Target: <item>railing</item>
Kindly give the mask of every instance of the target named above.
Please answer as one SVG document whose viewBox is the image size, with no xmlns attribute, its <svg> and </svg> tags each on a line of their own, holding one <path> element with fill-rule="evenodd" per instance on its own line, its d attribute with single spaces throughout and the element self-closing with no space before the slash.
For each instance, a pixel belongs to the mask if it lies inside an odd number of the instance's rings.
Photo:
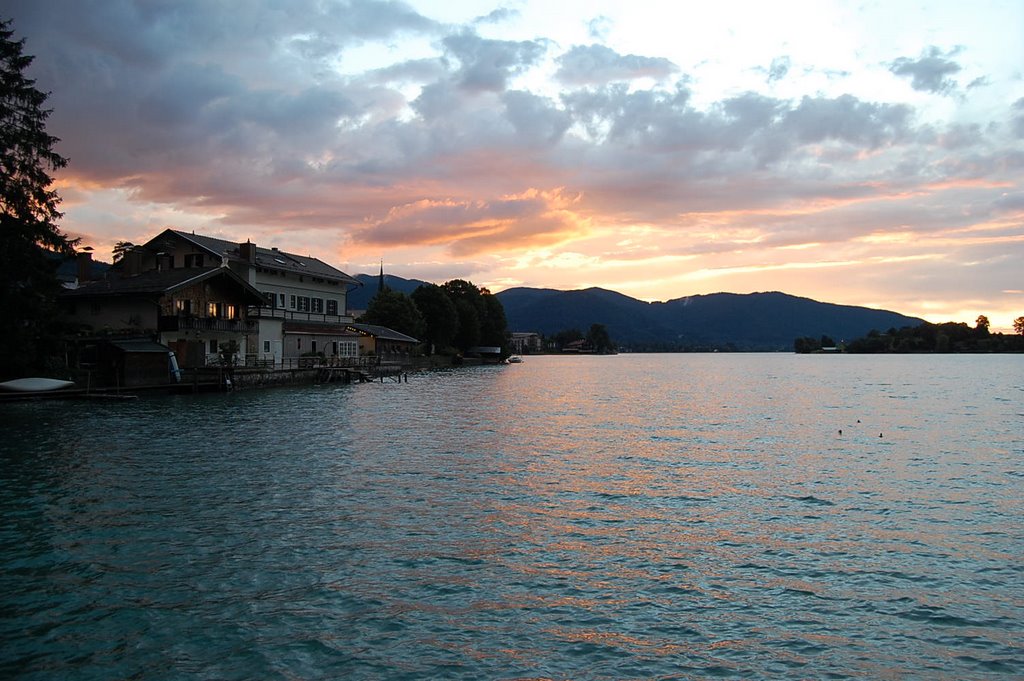
<svg viewBox="0 0 1024 681">
<path fill-rule="evenodd" d="M 281 358 L 275 362 L 274 358 L 262 358 L 254 354 L 247 354 L 244 359 L 244 365 L 238 362 L 237 366 L 243 366 L 251 368 L 290 369 L 345 368 L 368 368 L 377 366 L 379 362 L 377 356 L 355 356 L 333 357 L 308 356 L 302 357 L 289 357 Z"/>
<path fill-rule="evenodd" d="M 247 315 L 252 318 L 265 318 L 343 324 L 349 324 L 353 322 L 352 316 L 348 315 L 318 313 L 266 307 L 258 307 L 252 306 L 247 309 Z"/>
<path fill-rule="evenodd" d="M 257 328 L 257 322 L 253 320 L 225 319 L 206 317 L 182 316 L 160 316 L 158 322 L 158 331 L 184 331 L 188 330 L 234 332 L 254 332 Z"/>
</svg>

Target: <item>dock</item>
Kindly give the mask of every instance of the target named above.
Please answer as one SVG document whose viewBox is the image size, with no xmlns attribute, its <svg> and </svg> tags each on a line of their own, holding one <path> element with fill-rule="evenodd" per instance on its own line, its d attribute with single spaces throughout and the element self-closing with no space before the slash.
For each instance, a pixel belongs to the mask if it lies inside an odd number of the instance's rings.
<svg viewBox="0 0 1024 681">
<path fill-rule="evenodd" d="M 378 365 L 366 368 L 356 367 L 325 366 L 318 369 L 317 376 L 317 383 L 330 383 L 334 382 L 353 383 L 370 383 L 378 380 L 383 383 L 387 380 L 399 383 L 408 381 L 408 374 L 401 366 Z"/>
</svg>

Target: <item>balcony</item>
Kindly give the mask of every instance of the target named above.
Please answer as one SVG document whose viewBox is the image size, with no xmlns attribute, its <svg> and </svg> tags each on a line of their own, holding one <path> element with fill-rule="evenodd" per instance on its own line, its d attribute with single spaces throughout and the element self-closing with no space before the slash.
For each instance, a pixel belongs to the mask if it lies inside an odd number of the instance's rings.
<svg viewBox="0 0 1024 681">
<path fill-rule="evenodd" d="M 314 322 L 329 324 L 351 324 L 353 320 L 352 316 L 346 314 L 342 315 L 299 311 L 279 308 L 261 307 L 249 307 L 246 314 L 251 318 L 279 319 L 289 321 Z"/>
<path fill-rule="evenodd" d="M 244 333 L 257 332 L 257 322 L 253 320 L 229 319 L 189 316 L 160 316 L 158 323 L 158 329 L 162 332 L 185 331 L 189 330 L 202 331 L 211 331 Z"/>
</svg>

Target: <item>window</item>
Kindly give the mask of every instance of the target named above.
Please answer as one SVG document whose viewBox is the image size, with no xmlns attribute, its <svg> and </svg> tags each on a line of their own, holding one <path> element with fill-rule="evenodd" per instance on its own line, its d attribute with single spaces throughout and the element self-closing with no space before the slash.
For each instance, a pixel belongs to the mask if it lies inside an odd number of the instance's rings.
<svg viewBox="0 0 1024 681">
<path fill-rule="evenodd" d="M 324 307 L 324 300 L 320 298 L 311 298 L 311 311 L 315 313 L 323 313 Z"/>
<path fill-rule="evenodd" d="M 311 344 L 311 352 L 316 353 L 317 351 L 317 341 L 312 339 Z"/>
<path fill-rule="evenodd" d="M 184 255 L 184 263 L 185 267 L 203 267 L 204 263 L 204 255 L 201 253 L 194 253 Z"/>
<path fill-rule="evenodd" d="M 225 310 L 226 318 L 232 320 L 237 319 L 237 307 L 233 304 L 225 304 Z"/>
<path fill-rule="evenodd" d="M 354 357 L 358 356 L 358 343 L 355 341 L 341 341 L 339 345 L 340 356 L 347 357 Z"/>
<path fill-rule="evenodd" d="M 302 341 L 301 337 L 297 337 L 299 338 L 296 338 L 296 348 L 297 350 L 301 350 L 302 345 Z"/>
<path fill-rule="evenodd" d="M 211 339 L 209 342 L 209 352 L 212 354 L 217 354 L 218 350 L 217 340 Z"/>
<path fill-rule="evenodd" d="M 301 312 L 310 312 L 310 298 L 305 296 L 297 296 L 297 310 Z"/>
<path fill-rule="evenodd" d="M 290 300 L 289 309 L 296 309 L 297 302 L 297 298 L 296 295 L 290 295 Z"/>
<path fill-rule="evenodd" d="M 266 339 L 263 343 L 263 352 L 268 354 L 271 353 L 271 341 L 267 340 Z"/>
<path fill-rule="evenodd" d="M 190 315 L 192 312 L 192 301 L 189 299 L 180 299 L 175 301 L 175 306 L 177 314 L 186 315 Z"/>
<path fill-rule="evenodd" d="M 263 296 L 266 302 L 267 306 L 272 308 L 275 306 L 275 302 L 277 297 L 274 292 L 267 292 L 263 292 Z"/>
<path fill-rule="evenodd" d="M 213 318 L 219 317 L 220 307 L 220 303 L 209 302 L 207 308 L 207 316 Z"/>
<path fill-rule="evenodd" d="M 326 310 L 327 314 L 332 315 L 338 315 L 338 301 L 329 299 L 326 302 Z"/>
<path fill-rule="evenodd" d="M 281 308 L 285 308 L 286 304 L 286 298 L 284 293 L 280 293 L 278 294 L 279 298 L 278 306 Z"/>
</svg>

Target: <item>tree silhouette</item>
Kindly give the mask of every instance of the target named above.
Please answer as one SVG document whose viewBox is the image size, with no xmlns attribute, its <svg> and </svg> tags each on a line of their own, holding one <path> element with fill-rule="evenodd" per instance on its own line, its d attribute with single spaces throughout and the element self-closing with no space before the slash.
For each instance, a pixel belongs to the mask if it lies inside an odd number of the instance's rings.
<svg viewBox="0 0 1024 681">
<path fill-rule="evenodd" d="M 112 250 L 112 258 L 115 263 L 119 261 L 130 251 L 136 246 L 131 241 L 117 241 Z"/>
<path fill-rule="evenodd" d="M 403 293 L 385 288 L 376 295 L 370 302 L 367 310 L 360 320 L 365 323 L 383 326 L 418 339 L 422 336 L 424 325 L 423 318 L 412 299 Z"/>
<path fill-rule="evenodd" d="M 444 289 L 434 284 L 426 284 L 420 286 L 411 293 L 411 298 L 422 315 L 425 324 L 424 338 L 432 355 L 435 350 L 444 349 L 451 345 L 458 330 L 459 317 L 456 307 Z"/>
<path fill-rule="evenodd" d="M 66 166 L 67 160 L 53 150 L 58 139 L 46 133 L 45 124 L 51 111 L 43 108 L 48 95 L 35 88 L 35 81 L 23 75 L 34 59 L 23 53 L 24 40 L 14 40 L 10 20 L 0 23 L 0 310 L 0 376 L 23 375 L 29 371 L 47 371 L 50 358 L 57 354 L 59 316 L 56 304 L 60 286 L 54 273 L 61 258 L 73 256 L 77 240 L 69 239 L 56 225 L 62 214 L 58 208 L 61 199 L 51 187 L 53 180 L 49 173 Z"/>
</svg>

